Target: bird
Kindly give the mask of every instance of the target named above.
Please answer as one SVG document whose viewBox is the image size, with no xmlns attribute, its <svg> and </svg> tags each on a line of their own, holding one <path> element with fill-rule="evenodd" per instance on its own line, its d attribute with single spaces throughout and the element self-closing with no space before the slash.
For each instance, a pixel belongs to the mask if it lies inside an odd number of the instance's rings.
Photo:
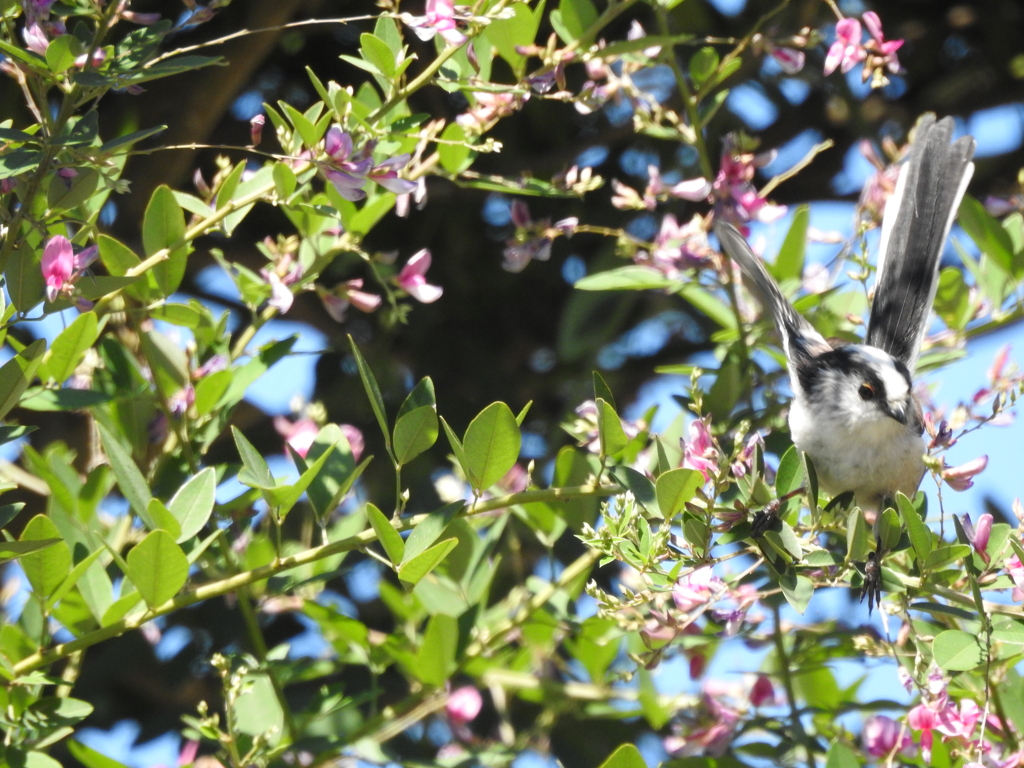
<svg viewBox="0 0 1024 768">
<path fill-rule="evenodd" d="M 921 404 L 914 392 L 914 371 L 936 292 L 941 254 L 973 171 L 974 139 L 966 135 L 952 142 L 954 123 L 950 117 L 939 120 L 929 113 L 919 120 L 894 191 L 884 207 L 876 281 L 864 343 L 825 339 L 786 299 L 779 287 L 738 230 L 727 222 L 716 221 L 712 227 L 723 249 L 742 270 L 754 294 L 773 319 L 784 349 L 793 394 L 788 418 L 792 442 L 812 460 L 820 488 L 835 496 L 852 491 L 856 504 L 866 511 L 878 512 L 892 504 L 898 491 L 913 499 L 925 471 L 924 421 Z"/>
</svg>

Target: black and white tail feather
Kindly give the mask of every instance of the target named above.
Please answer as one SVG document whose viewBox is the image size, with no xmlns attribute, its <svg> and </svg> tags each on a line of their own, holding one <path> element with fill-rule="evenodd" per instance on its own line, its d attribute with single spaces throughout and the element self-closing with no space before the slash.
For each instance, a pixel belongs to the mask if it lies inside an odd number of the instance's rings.
<svg viewBox="0 0 1024 768">
<path fill-rule="evenodd" d="M 974 169 L 973 158 L 975 142 L 971 136 L 964 136 L 950 144 L 954 126 L 951 117 L 938 121 L 930 114 L 920 120 L 911 148 L 909 158 L 901 170 L 895 191 L 886 204 L 880 241 L 876 284 L 865 344 L 882 349 L 901 362 L 913 373 L 937 288 L 939 265 L 946 240 Z"/>
<path fill-rule="evenodd" d="M 901 170 L 897 185 L 885 208 L 880 244 L 878 274 L 865 343 L 888 353 L 913 373 L 937 288 L 939 264 L 945 243 L 973 171 L 974 138 L 966 135 L 950 145 L 954 125 L 951 117 L 938 121 L 930 113 L 919 121 L 908 160 Z M 830 345 L 791 305 L 741 234 L 729 223 L 715 221 L 714 230 L 727 254 L 738 263 L 752 284 L 758 298 L 774 318 L 788 359 L 799 365 L 831 349 Z"/>
</svg>

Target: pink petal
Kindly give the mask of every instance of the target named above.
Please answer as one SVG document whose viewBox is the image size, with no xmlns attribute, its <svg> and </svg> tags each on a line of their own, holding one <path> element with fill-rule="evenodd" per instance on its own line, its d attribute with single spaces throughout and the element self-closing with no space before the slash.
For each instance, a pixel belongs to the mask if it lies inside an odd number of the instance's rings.
<svg viewBox="0 0 1024 768">
<path fill-rule="evenodd" d="M 881 42 L 884 38 L 881 22 L 879 16 L 873 11 L 869 11 L 863 14 L 863 18 L 864 24 L 870 34 L 877 40 Z"/>
<path fill-rule="evenodd" d="M 710 193 L 712 189 L 711 183 L 703 177 L 699 177 L 694 179 L 683 181 L 673 186 L 669 193 L 674 197 L 693 201 L 700 201 L 706 198 Z"/>
<path fill-rule="evenodd" d="M 346 133 L 342 132 L 340 128 L 336 126 L 332 126 L 327 133 L 325 140 L 325 152 L 333 159 L 340 162 L 348 158 L 352 151 L 352 138 Z"/>
<path fill-rule="evenodd" d="M 778 48 L 771 51 L 772 55 L 779 63 L 785 73 L 790 74 L 795 74 L 799 72 L 803 69 L 805 63 L 806 57 L 804 52 L 790 48 Z"/>
<path fill-rule="evenodd" d="M 851 18 L 844 18 L 837 23 L 836 28 L 836 33 L 837 39 L 847 45 L 859 45 L 862 37 L 860 23 L 857 19 Z"/>
<path fill-rule="evenodd" d="M 70 279 L 73 272 L 74 262 L 74 255 L 71 243 L 64 236 L 53 236 L 46 244 L 41 261 L 42 273 L 48 285 L 54 283 L 60 286 Z"/>
<path fill-rule="evenodd" d="M 423 249 L 411 257 L 402 269 L 398 277 L 398 282 L 404 288 L 404 283 L 411 280 L 414 276 L 424 276 L 431 264 L 431 255 L 428 249 Z"/>
<path fill-rule="evenodd" d="M 423 282 L 416 281 L 408 285 L 403 285 L 403 287 L 409 295 L 421 302 L 427 304 L 431 303 L 437 300 L 442 296 L 443 288 Z"/>
</svg>

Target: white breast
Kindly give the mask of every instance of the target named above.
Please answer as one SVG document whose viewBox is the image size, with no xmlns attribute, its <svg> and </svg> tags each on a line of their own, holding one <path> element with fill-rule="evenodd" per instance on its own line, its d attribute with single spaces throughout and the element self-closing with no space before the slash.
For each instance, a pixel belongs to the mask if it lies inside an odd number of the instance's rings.
<svg viewBox="0 0 1024 768">
<path fill-rule="evenodd" d="M 926 450 L 923 439 L 905 426 L 890 418 L 856 419 L 843 418 L 841 408 L 811 408 L 798 397 L 791 404 L 789 423 L 794 444 L 811 457 L 822 489 L 833 495 L 853 490 L 858 504 L 865 509 L 878 510 L 884 498 L 894 496 L 897 491 L 913 497 L 924 473 L 923 456 Z"/>
</svg>

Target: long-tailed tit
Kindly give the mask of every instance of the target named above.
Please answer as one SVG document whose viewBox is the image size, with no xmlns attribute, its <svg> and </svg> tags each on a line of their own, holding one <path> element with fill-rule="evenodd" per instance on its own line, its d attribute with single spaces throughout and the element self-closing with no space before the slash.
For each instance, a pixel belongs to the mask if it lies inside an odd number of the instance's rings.
<svg viewBox="0 0 1024 768">
<path fill-rule="evenodd" d="M 973 171 L 974 138 L 965 136 L 952 143 L 953 121 L 928 115 L 919 122 L 908 157 L 902 168 L 896 188 L 885 207 L 879 250 L 879 266 L 865 342 L 861 345 L 825 339 L 794 309 L 739 232 L 728 223 L 716 222 L 714 229 L 725 251 L 743 269 L 761 303 L 772 313 L 785 352 L 794 396 L 788 415 L 793 443 L 812 458 L 821 488 L 833 494 L 852 491 L 861 508 L 877 510 L 899 492 L 913 496 L 923 476 L 925 449 L 921 408 L 913 392 L 913 373 L 936 291 L 940 258 L 958 208 Z"/>
</svg>

